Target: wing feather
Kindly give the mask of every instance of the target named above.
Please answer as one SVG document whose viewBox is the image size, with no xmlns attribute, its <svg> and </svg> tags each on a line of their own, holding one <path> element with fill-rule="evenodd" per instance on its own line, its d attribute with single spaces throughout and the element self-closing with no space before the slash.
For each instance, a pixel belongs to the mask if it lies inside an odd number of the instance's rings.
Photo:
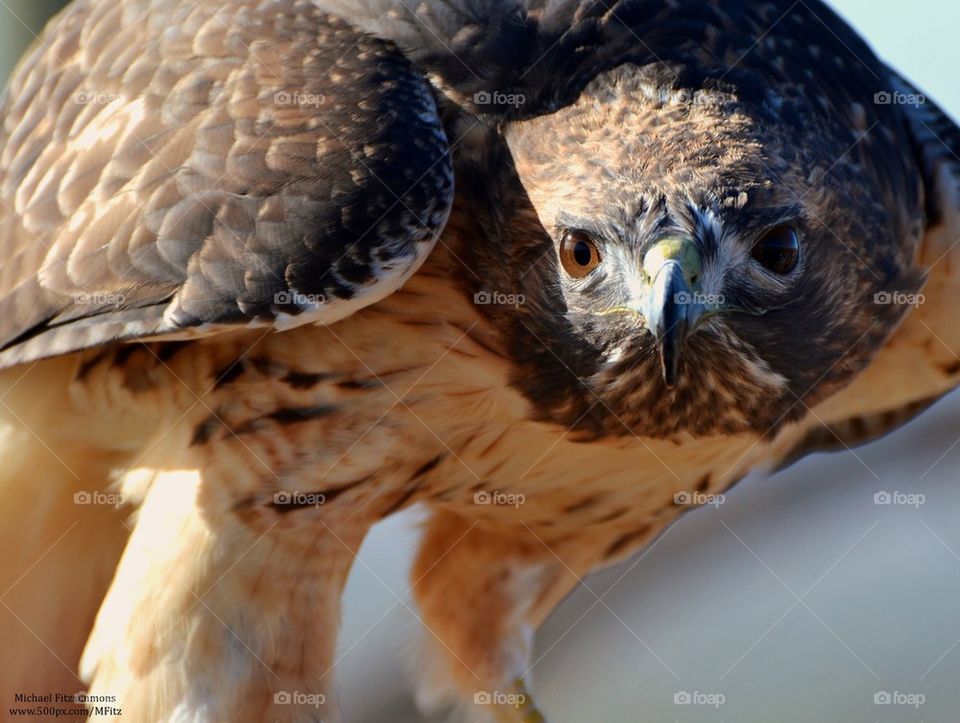
<svg viewBox="0 0 960 723">
<path fill-rule="evenodd" d="M 424 260 L 445 223 L 453 199 L 453 174 L 448 140 L 429 83 L 392 44 L 369 37 L 304 0 L 232 0 L 220 3 L 76 0 L 51 25 L 17 71 L 0 109 L 0 249 L 0 365 L 8 365 L 124 338 L 176 336 L 192 330 L 215 331 L 229 324 L 330 323 L 394 291 Z"/>
<path fill-rule="evenodd" d="M 904 160 L 916 166 L 924 193 L 925 223 L 918 255 L 926 277 L 921 293 L 914 300 L 914 306 L 868 367 L 850 386 L 819 405 L 795 437 L 796 441 L 781 462 L 781 467 L 811 452 L 848 447 L 874 440 L 902 425 L 960 384 L 960 183 L 960 126 L 920 91 L 891 71 L 887 99 L 897 104 L 903 115 Z"/>
</svg>

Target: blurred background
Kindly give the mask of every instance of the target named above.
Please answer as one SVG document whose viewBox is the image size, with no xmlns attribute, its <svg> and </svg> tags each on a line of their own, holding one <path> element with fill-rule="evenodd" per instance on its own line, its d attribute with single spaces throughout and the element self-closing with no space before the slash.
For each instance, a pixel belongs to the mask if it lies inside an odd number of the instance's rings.
<svg viewBox="0 0 960 723">
<path fill-rule="evenodd" d="M 666 721 L 851 723 L 856 721 L 938 723 L 960 722 L 960 403 L 960 396 L 952 395 L 901 430 L 856 451 L 811 456 L 778 475 L 749 477 L 727 494 L 725 504 L 688 513 L 649 549 L 626 564 L 593 576 L 562 605 L 538 634 L 532 675 L 537 701 L 553 723 L 582 722 Z M 348 585 L 338 670 L 345 721 L 418 721 L 407 688 L 411 641 L 419 634 L 406 579 L 416 535 L 416 511 L 381 524 L 367 540 Z M 955 117 L 960 119 L 960 7 L 955 0 L 916 0 L 910 3 L 878 3 L 873 0 L 838 0 L 830 3 L 867 38 L 877 52 Z M 48 16 L 67 3 L 45 0 L 0 0 L 0 79 L 4 79 Z M 876 504 L 883 492 L 906 504 Z"/>
<path fill-rule="evenodd" d="M 66 0 L 0 0 L 0 76 L 4 83 L 19 58 L 44 26 L 48 18 L 68 4 Z"/>
</svg>

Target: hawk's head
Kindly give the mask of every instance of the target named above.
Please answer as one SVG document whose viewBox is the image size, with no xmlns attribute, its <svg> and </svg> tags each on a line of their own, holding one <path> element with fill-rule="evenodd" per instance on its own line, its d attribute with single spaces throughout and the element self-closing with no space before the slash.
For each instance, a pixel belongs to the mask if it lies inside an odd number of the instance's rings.
<svg viewBox="0 0 960 723">
<path fill-rule="evenodd" d="M 817 100 L 756 89 L 755 97 L 735 86 L 703 81 L 684 68 L 626 65 L 597 77 L 573 104 L 544 116 L 507 125 L 504 133 L 508 154 L 505 189 L 497 205 L 513 209 L 494 219 L 491 245 L 501 257 L 482 255 L 484 287 L 518 304 L 486 307 L 508 333 L 511 351 L 522 370 L 516 379 L 543 417 L 598 434 L 634 434 L 662 437 L 685 431 L 697 435 L 744 431 L 771 432 L 853 378 L 866 364 L 908 307 L 909 296 L 919 284 L 907 240 L 921 232 L 918 189 L 886 172 L 881 122 L 893 122 L 874 106 L 850 101 L 841 113 L 817 106 Z M 901 195 L 903 213 L 893 212 L 892 195 Z"/>
</svg>

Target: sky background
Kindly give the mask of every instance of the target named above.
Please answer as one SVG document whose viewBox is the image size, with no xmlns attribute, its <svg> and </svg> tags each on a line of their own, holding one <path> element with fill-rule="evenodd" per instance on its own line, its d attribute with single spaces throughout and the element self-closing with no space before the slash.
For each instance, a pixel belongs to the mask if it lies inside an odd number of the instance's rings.
<svg viewBox="0 0 960 723">
<path fill-rule="evenodd" d="M 835 722 L 956 723 L 960 706 L 960 490 L 960 399 L 954 394 L 899 431 L 856 452 L 815 455 L 775 476 L 751 476 L 728 493 L 724 506 L 694 511 L 672 527 L 654 546 L 624 565 L 590 577 L 555 613 L 538 635 L 532 688 L 551 722 L 694 721 L 762 723 Z M 405 686 L 405 661 L 417 629 L 405 577 L 416 535 L 409 516 L 382 523 L 366 542 L 347 589 L 339 675 L 345 721 L 416 721 Z M 956 118 L 960 117 L 960 5 L 954 0 L 918 0 L 908 3 L 845 0 L 831 4 L 866 37 L 877 52 Z M 23 24 L 37 28 L 44 3 L 37 0 L 0 0 L 0 78 L 30 38 Z M 883 491 L 925 495 L 919 508 L 874 505 L 874 494 Z M 674 694 L 694 691 L 725 696 L 721 707 L 674 704 Z M 874 695 L 895 692 L 925 696 L 920 707 L 874 704 Z"/>
</svg>

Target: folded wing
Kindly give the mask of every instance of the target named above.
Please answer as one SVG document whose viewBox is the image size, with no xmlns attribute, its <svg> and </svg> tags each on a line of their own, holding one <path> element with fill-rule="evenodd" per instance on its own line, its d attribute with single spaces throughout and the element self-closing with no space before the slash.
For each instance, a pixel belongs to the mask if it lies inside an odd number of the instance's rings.
<svg viewBox="0 0 960 723">
<path fill-rule="evenodd" d="M 239 1 L 216 3 L 78 0 L 56 19 L 18 69 L 0 110 L 0 365 L 8 365 L 117 340 L 210 333 L 241 324 L 288 326 L 308 322 L 330 323 L 391 293 L 421 264 L 445 224 L 454 194 L 449 144 L 429 83 L 392 44 L 369 37 L 305 0 Z"/>
</svg>

